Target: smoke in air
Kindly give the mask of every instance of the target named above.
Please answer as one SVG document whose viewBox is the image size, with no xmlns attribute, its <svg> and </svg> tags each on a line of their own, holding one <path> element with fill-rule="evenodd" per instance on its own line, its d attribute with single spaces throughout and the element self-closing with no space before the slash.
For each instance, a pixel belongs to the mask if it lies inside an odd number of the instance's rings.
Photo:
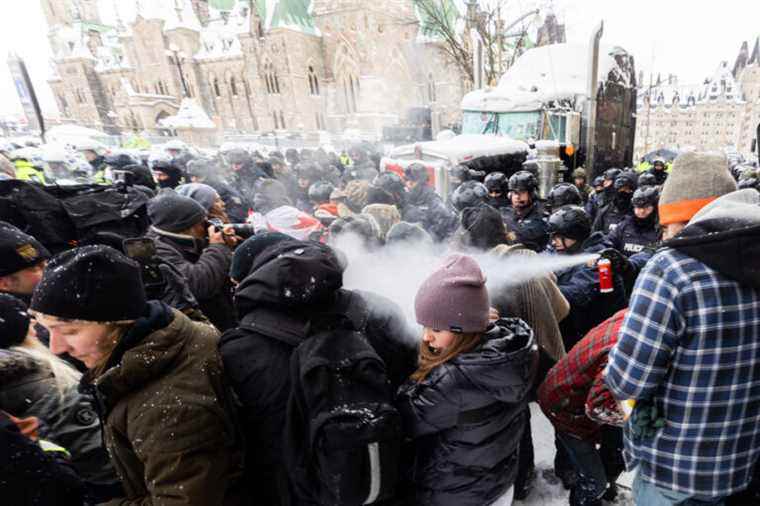
<svg viewBox="0 0 760 506">
<path fill-rule="evenodd" d="M 414 315 L 414 299 L 419 286 L 441 263 L 444 257 L 454 251 L 425 243 L 407 243 L 390 246 L 377 251 L 368 251 L 364 248 L 362 240 L 352 235 L 342 235 L 332 246 L 344 253 L 348 259 L 348 266 L 344 274 L 344 286 L 349 289 L 357 289 L 371 291 L 388 298 L 400 306 L 410 325 L 418 328 Z M 541 276 L 592 261 L 598 258 L 597 254 L 566 255 L 548 255 L 500 257 L 481 252 L 468 252 L 479 264 L 487 278 L 487 287 L 492 294 Z"/>
</svg>

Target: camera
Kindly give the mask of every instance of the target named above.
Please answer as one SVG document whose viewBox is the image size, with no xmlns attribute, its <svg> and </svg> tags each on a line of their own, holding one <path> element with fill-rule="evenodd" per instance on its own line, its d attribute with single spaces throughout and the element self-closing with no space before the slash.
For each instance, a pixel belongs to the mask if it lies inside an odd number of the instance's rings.
<svg viewBox="0 0 760 506">
<path fill-rule="evenodd" d="M 112 173 L 113 182 L 116 184 L 126 186 L 133 186 L 134 175 L 131 171 L 121 170 L 113 170 Z"/>
<path fill-rule="evenodd" d="M 219 218 L 213 218 L 208 220 L 209 224 L 214 226 L 216 231 L 218 232 L 222 231 L 223 227 L 227 226 L 232 228 L 234 235 L 238 236 L 243 239 L 246 239 L 254 235 L 255 235 L 255 228 L 253 224 L 242 223 L 224 224 Z"/>
</svg>

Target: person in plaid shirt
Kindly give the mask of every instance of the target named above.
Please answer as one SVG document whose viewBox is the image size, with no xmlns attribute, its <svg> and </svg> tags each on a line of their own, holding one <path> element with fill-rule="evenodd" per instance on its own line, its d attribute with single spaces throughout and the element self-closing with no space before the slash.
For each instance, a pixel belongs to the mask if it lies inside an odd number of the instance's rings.
<svg viewBox="0 0 760 506">
<path fill-rule="evenodd" d="M 569 454 L 578 474 L 578 479 L 571 489 L 569 502 L 570 506 L 591 506 L 600 505 L 602 496 L 611 501 L 616 495 L 615 482 L 624 468 L 620 455 L 621 438 L 619 425 L 622 425 L 622 413 L 603 381 L 603 372 L 606 366 L 609 350 L 615 345 L 626 311 L 622 310 L 593 329 L 581 340 L 550 370 L 538 391 L 538 401 L 544 413 L 552 423 L 559 438 Z"/>
<path fill-rule="evenodd" d="M 760 271 L 760 194 L 751 190 L 736 191 L 711 203 L 712 195 L 729 192 L 736 187 L 728 172 L 725 156 L 688 153 L 678 158 L 663 191 L 659 214 L 664 218 L 666 245 L 644 268 L 637 281 L 617 345 L 611 350 L 605 383 L 619 400 L 634 399 L 637 404 L 625 427 L 625 457 L 629 468 L 639 467 L 633 489 L 637 505 L 723 504 L 724 498 L 747 487 L 760 451 Z"/>
</svg>

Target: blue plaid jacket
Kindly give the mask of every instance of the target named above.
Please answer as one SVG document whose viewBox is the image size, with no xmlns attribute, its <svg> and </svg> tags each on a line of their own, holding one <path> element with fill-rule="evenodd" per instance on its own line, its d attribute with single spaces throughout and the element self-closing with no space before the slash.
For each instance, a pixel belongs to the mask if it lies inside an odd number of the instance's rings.
<svg viewBox="0 0 760 506">
<path fill-rule="evenodd" d="M 633 435 L 629 422 L 625 429 L 625 457 L 629 470 L 638 465 L 643 478 L 661 488 L 682 492 L 698 498 L 713 498 L 726 496 L 746 488 L 760 450 L 760 292 L 752 287 L 741 285 L 702 263 L 674 249 L 663 249 L 640 272 L 617 345 L 611 350 L 605 381 L 617 399 L 634 399 L 655 404 L 667 423 L 651 438 Z"/>
</svg>

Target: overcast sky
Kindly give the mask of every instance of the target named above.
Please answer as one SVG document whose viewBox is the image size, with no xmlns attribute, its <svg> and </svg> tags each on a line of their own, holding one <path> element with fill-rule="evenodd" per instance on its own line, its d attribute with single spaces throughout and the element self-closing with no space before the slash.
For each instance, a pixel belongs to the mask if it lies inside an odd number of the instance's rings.
<svg viewBox="0 0 760 506">
<path fill-rule="evenodd" d="M 546 5 L 551 4 L 558 16 L 566 25 L 569 42 L 587 42 L 594 26 L 602 19 L 605 24 L 603 43 L 609 45 L 619 45 L 634 54 L 638 70 L 677 74 L 681 83 L 698 83 L 711 74 L 723 59 L 733 64 L 742 42 L 748 40 L 751 46 L 760 32 L 760 3 L 756 0 L 724 0 L 717 2 L 684 0 L 542 0 Z M 5 61 L 8 51 L 15 51 L 25 59 L 44 110 L 55 111 L 55 103 L 46 81 L 50 73 L 47 29 L 39 0 L 2 0 L 3 14 L 0 19 L 0 114 L 18 113 L 21 109 Z M 510 0 L 517 12 L 532 0 Z"/>
</svg>

